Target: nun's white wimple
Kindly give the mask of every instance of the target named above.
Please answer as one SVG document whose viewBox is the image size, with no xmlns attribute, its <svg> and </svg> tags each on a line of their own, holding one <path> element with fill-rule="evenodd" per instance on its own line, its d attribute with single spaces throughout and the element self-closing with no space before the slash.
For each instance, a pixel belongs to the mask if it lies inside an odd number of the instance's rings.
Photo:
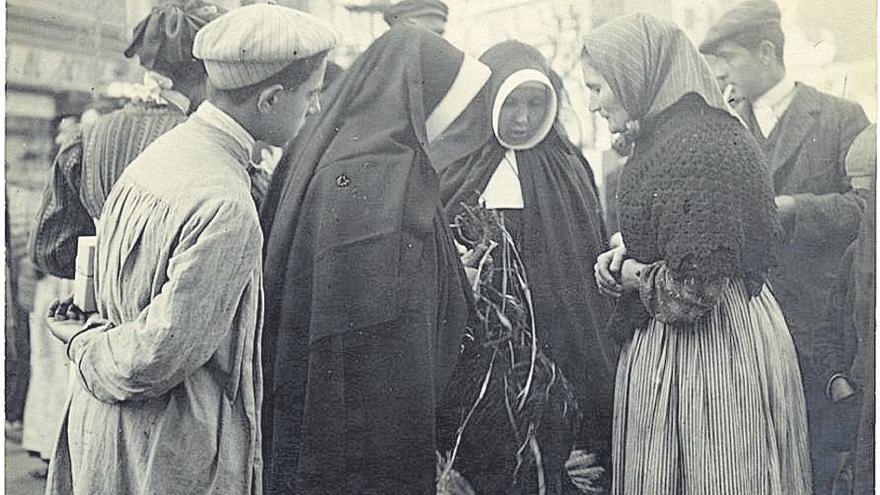
<svg viewBox="0 0 880 495">
<path fill-rule="evenodd" d="M 493 103 L 492 114 L 493 129 L 496 137 L 503 147 L 514 150 L 525 150 L 533 147 L 542 141 L 550 131 L 556 118 L 558 104 L 556 92 L 547 76 L 543 73 L 534 69 L 524 69 L 513 73 L 503 82 Z M 543 85 L 548 88 L 550 96 L 549 107 L 544 119 L 534 136 L 522 144 L 515 145 L 505 142 L 500 135 L 500 113 L 504 102 L 517 87 L 527 82 L 535 82 Z"/>
</svg>

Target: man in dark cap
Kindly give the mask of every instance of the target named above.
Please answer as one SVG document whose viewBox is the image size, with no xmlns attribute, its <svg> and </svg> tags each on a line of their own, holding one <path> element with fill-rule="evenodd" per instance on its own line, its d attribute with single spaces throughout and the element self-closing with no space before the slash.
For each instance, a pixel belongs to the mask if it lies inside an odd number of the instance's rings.
<svg viewBox="0 0 880 495">
<path fill-rule="evenodd" d="M 405 0 L 385 8 L 383 18 L 389 26 L 400 25 L 408 25 L 426 29 L 442 36 L 444 33 L 449 11 L 446 4 L 438 0 Z"/>
<path fill-rule="evenodd" d="M 836 268 L 847 246 L 856 237 L 865 202 L 850 189 L 843 161 L 853 140 L 869 123 L 860 105 L 818 91 L 787 76 L 784 60 L 784 35 L 780 22 L 781 14 L 777 4 L 766 0 L 749 0 L 736 5 L 712 26 L 699 48 L 702 53 L 714 56 L 713 67 L 722 85 L 731 87 L 737 98 L 736 108 L 765 152 L 773 179 L 778 211 L 785 230 L 784 244 L 779 252 L 779 266 L 771 276 L 772 287 L 781 305 L 798 351 L 806 392 L 816 493 L 829 493 L 836 462 L 832 439 L 828 438 L 829 422 L 834 422 L 823 398 L 823 385 L 818 373 L 813 341 L 822 318 L 822 309 L 831 295 Z"/>
</svg>

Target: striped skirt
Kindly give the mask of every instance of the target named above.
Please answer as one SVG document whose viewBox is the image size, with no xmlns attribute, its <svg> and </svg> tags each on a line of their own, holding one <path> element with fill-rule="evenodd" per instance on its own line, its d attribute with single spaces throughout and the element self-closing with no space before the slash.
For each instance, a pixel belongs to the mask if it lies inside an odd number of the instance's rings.
<svg viewBox="0 0 880 495">
<path fill-rule="evenodd" d="M 613 444 L 613 494 L 654 495 L 701 494 L 798 495 L 811 493 L 809 445 L 803 390 L 794 346 L 779 306 L 766 286 L 758 297 L 750 298 L 742 281 L 732 281 L 711 313 L 694 324 L 669 325 L 652 319 L 645 329 L 639 330 L 621 352 L 616 381 Z"/>
</svg>

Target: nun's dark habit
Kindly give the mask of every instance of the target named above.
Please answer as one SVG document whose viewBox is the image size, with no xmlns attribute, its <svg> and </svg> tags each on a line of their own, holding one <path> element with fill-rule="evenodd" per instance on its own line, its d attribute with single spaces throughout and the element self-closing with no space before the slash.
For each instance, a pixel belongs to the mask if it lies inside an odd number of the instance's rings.
<svg viewBox="0 0 880 495">
<path fill-rule="evenodd" d="M 457 358 L 460 341 L 473 303 L 442 207 L 436 170 L 475 152 L 491 133 L 487 119 L 468 115 L 488 78 L 489 70 L 431 32 L 398 25 L 374 42 L 329 90 L 323 111 L 308 126 L 280 183 L 274 184 L 262 216 L 267 233 L 265 271 L 266 311 L 263 346 L 264 382 L 263 433 L 266 486 L 271 493 L 435 493 L 435 403 Z"/>
<path fill-rule="evenodd" d="M 583 419 L 576 447 L 602 454 L 608 462 L 613 404 L 614 372 L 617 357 L 612 341 L 604 334 L 611 304 L 597 290 L 593 269 L 596 257 L 607 249 L 605 231 L 600 206 L 591 168 L 579 150 L 569 141 L 557 119 L 561 83 L 537 49 L 516 41 L 507 41 L 494 46 L 479 59 L 492 69 L 485 114 L 491 117 L 495 134 L 479 151 L 445 168 L 441 175 L 441 195 L 449 216 L 454 217 L 463 203 L 473 205 L 480 203 L 503 212 L 505 225 L 511 233 L 523 259 L 532 294 L 538 339 L 543 343 L 543 350 L 561 369 L 574 388 Z M 545 118 L 532 138 L 516 145 L 505 142 L 500 133 L 500 112 L 505 101 L 516 88 L 527 83 L 542 85 L 551 94 Z"/>
</svg>

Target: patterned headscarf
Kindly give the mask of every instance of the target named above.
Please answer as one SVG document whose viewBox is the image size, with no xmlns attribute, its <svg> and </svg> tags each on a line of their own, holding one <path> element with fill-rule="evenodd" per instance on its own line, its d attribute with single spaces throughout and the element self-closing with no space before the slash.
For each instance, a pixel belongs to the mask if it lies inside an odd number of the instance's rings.
<svg viewBox="0 0 880 495">
<path fill-rule="evenodd" d="M 711 106 L 736 115 L 725 101 L 715 78 L 703 57 L 699 54 L 682 30 L 674 24 L 644 13 L 638 13 L 615 19 L 589 32 L 584 39 L 584 54 L 587 63 L 594 68 L 605 78 L 625 109 L 633 120 L 643 122 L 650 119 L 672 105 L 687 93 L 697 93 Z"/>
</svg>

